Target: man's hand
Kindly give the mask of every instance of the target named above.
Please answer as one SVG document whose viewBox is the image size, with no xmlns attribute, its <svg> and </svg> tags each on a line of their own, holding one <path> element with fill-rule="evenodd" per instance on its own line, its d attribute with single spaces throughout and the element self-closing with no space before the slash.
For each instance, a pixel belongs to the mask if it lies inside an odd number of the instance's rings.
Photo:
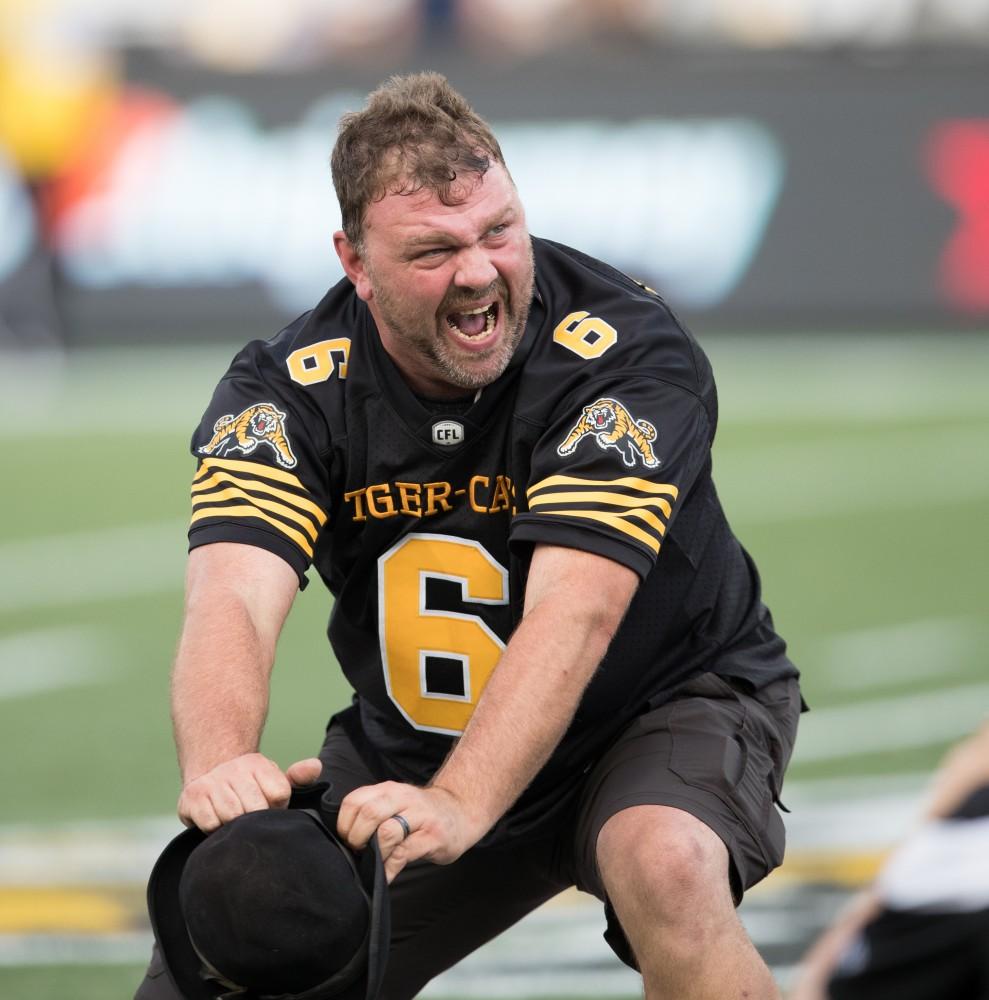
<svg viewBox="0 0 989 1000">
<path fill-rule="evenodd" d="M 293 787 L 312 784 L 321 774 L 321 763 L 316 757 L 295 762 L 283 773 L 276 763 L 259 753 L 248 753 L 224 762 L 185 784 L 178 802 L 178 816 L 187 827 L 196 826 L 205 833 L 211 832 L 223 824 L 245 813 L 272 808 L 286 808 Z"/>
<path fill-rule="evenodd" d="M 470 822 L 460 803 L 452 793 L 437 787 L 421 788 L 393 781 L 356 788 L 344 798 L 340 809 L 337 827 L 339 835 L 354 849 L 363 849 L 376 831 L 387 878 L 390 883 L 408 863 L 423 858 L 439 864 L 449 864 L 456 860 L 486 832 Z M 408 837 L 394 815 L 402 815 L 410 829 Z"/>
</svg>

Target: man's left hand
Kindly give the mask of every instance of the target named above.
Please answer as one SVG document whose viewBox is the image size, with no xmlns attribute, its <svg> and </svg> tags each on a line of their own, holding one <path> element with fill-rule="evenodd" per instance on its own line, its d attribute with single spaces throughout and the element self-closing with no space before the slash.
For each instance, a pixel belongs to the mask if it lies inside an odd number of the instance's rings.
<svg viewBox="0 0 989 1000">
<path fill-rule="evenodd" d="M 337 826 L 339 835 L 354 849 L 362 849 L 376 832 L 389 884 L 408 863 L 423 858 L 438 864 L 453 863 L 483 835 L 469 820 L 461 803 L 452 793 L 437 787 L 422 788 L 394 781 L 356 788 L 342 800 Z M 403 826 L 394 816 L 402 816 L 410 828 L 407 836 Z"/>
</svg>

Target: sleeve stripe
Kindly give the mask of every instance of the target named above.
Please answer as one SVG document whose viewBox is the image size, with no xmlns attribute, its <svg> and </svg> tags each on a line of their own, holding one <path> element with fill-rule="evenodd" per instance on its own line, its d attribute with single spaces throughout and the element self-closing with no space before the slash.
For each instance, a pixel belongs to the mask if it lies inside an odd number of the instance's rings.
<svg viewBox="0 0 989 1000">
<path fill-rule="evenodd" d="M 279 515 L 300 525 L 311 538 L 314 543 L 318 534 L 318 529 L 309 517 L 283 504 L 262 498 L 256 497 L 236 487 L 230 487 L 225 489 L 199 496 L 193 498 L 193 509 L 197 508 L 204 511 L 211 509 L 203 505 L 225 500 L 238 499 L 246 500 L 250 504 Z"/>
<path fill-rule="evenodd" d="M 257 509 L 247 506 L 234 506 L 236 507 L 203 508 L 193 513 L 191 523 L 214 517 L 222 519 L 233 517 L 247 517 L 258 518 L 272 525 L 289 538 L 311 558 L 313 554 L 313 549 L 307 537 L 294 529 Z"/>
<path fill-rule="evenodd" d="M 527 496 L 531 496 L 536 492 L 556 486 L 594 486 L 627 487 L 651 494 L 661 494 L 669 496 L 675 501 L 678 496 L 678 488 L 672 484 L 659 484 L 635 477 L 624 477 L 612 480 L 598 480 L 559 475 L 554 475 L 538 482 L 527 489 Z"/>
<path fill-rule="evenodd" d="M 259 463 L 227 459 L 207 458 L 202 460 L 200 468 L 194 478 L 194 482 L 204 475 L 207 470 L 214 468 L 251 474 L 290 485 L 304 492 L 308 492 L 303 484 L 296 476 L 270 466 Z"/>
<path fill-rule="evenodd" d="M 640 508 L 657 507 L 669 519 L 672 508 L 668 501 L 658 497 L 653 499 L 643 499 L 615 493 L 597 492 L 584 492 L 552 493 L 542 496 L 530 498 L 530 507 L 534 508 L 541 505 L 550 504 L 597 503 L 611 504 L 615 506 Z"/>
<path fill-rule="evenodd" d="M 281 499 L 294 506 L 310 512 L 321 527 L 326 523 L 327 518 L 324 512 L 317 505 L 307 498 L 274 487 L 269 484 L 257 480 L 234 477 L 222 472 L 217 472 L 205 479 L 198 481 L 194 480 L 192 490 L 194 494 L 225 484 L 253 489 Z"/>
<path fill-rule="evenodd" d="M 666 525 L 660 518 L 650 511 L 643 509 L 636 509 L 625 512 L 613 512 L 598 510 L 582 510 L 570 508 L 563 509 L 541 510 L 532 513 L 573 516 L 585 515 L 596 519 L 603 520 L 607 517 L 619 520 L 605 522 L 620 526 L 620 519 L 636 518 L 648 524 L 660 537 L 665 536 L 666 530 Z M 601 515 L 600 519 L 596 515 Z"/>
<path fill-rule="evenodd" d="M 629 522 L 626 518 L 648 515 L 646 511 L 632 511 L 627 514 L 619 514 L 597 511 L 581 511 L 565 510 L 548 512 L 556 516 L 582 518 L 600 522 L 616 529 L 645 544 L 657 554 L 660 548 L 660 541 L 648 532 Z M 660 534 L 666 532 L 664 527 Z"/>
</svg>

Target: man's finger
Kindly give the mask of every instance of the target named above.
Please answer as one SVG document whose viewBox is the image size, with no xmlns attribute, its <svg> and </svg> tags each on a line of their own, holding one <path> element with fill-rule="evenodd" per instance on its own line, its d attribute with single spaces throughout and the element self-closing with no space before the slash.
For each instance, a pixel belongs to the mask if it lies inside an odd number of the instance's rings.
<svg viewBox="0 0 989 1000">
<path fill-rule="evenodd" d="M 288 779 L 276 765 L 273 764 L 269 767 L 260 767 L 254 772 L 253 777 L 264 796 L 270 808 L 285 808 L 289 801 L 291 793 L 291 785 Z"/>
<path fill-rule="evenodd" d="M 342 801 L 337 824 L 339 834 L 355 849 L 362 849 L 370 838 L 389 817 L 401 810 L 404 801 L 394 794 L 391 782 L 378 785 L 361 787 L 350 792 Z M 396 784 L 393 788 L 403 788 Z"/>
<path fill-rule="evenodd" d="M 184 797 L 179 804 L 179 817 L 188 828 L 196 827 L 204 833 L 209 833 L 218 828 L 221 824 L 209 799 L 205 796 L 200 799 L 188 799 Z"/>
<path fill-rule="evenodd" d="M 209 800 L 215 813 L 221 824 L 229 822 L 244 813 L 244 808 L 234 789 L 228 783 L 218 784 L 212 785 L 209 791 Z"/>
<path fill-rule="evenodd" d="M 319 778 L 322 772 L 322 762 L 317 758 L 308 758 L 296 762 L 289 766 L 286 772 L 288 779 L 293 786 L 303 786 L 311 784 Z"/>
<path fill-rule="evenodd" d="M 383 859 L 387 860 L 394 850 L 405 841 L 407 837 L 404 826 L 393 816 L 385 820 L 378 828 L 377 833 L 378 843 Z"/>
<path fill-rule="evenodd" d="M 424 832 L 420 832 L 412 834 L 401 843 L 395 847 L 384 862 L 384 868 L 387 881 L 389 885 L 395 878 L 409 863 L 424 858 L 428 858 L 435 848 L 434 838 Z"/>
<path fill-rule="evenodd" d="M 252 779 L 235 783 L 231 782 L 230 787 L 239 800 L 244 813 L 265 810 L 270 807 L 269 800 L 256 780 Z"/>
</svg>

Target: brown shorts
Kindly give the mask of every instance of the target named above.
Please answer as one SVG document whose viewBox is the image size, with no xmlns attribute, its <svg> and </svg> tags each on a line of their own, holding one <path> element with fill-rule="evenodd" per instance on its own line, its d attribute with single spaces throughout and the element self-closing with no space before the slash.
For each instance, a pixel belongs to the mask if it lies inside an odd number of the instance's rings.
<svg viewBox="0 0 989 1000">
<path fill-rule="evenodd" d="M 644 804 L 670 805 L 694 815 L 720 836 L 729 852 L 731 888 L 736 900 L 783 860 L 784 829 L 777 808 L 783 773 L 793 748 L 801 702 L 797 681 L 787 678 L 753 692 L 746 683 L 708 674 L 684 685 L 670 702 L 636 719 L 589 772 L 568 809 L 558 810 L 528 837 L 495 846 L 477 846 L 448 867 L 422 862 L 407 867 L 391 886 L 392 945 L 381 1000 L 412 998 L 432 979 L 565 888 L 575 885 L 605 901 L 608 920 L 607 940 L 620 959 L 635 967 L 630 947 L 610 906 L 596 866 L 597 835 L 609 818 L 627 807 Z M 363 761 L 340 725 L 329 728 L 320 756 L 338 800 L 354 788 L 380 780 Z M 162 977 L 146 981 L 139 1000 L 174 1000 Z"/>
<path fill-rule="evenodd" d="M 747 683 L 707 674 L 683 686 L 672 701 L 636 719 L 591 770 L 570 810 L 555 812 L 551 823 L 521 842 L 473 849 L 451 866 L 418 863 L 405 871 L 392 885 L 393 941 L 382 1000 L 413 997 L 428 981 L 557 893 L 574 885 L 608 903 L 595 860 L 598 833 L 611 816 L 635 804 L 671 805 L 694 815 L 719 835 L 729 851 L 731 888 L 737 903 L 744 892 L 782 862 L 785 832 L 777 807 L 783 774 L 793 748 L 801 702 L 798 684 L 793 679 L 779 680 L 755 692 Z M 331 726 L 320 755 L 334 784 L 334 798 L 375 779 L 341 728 Z M 607 908 L 609 944 L 621 959 L 634 967 L 631 949 L 609 904 Z"/>
<path fill-rule="evenodd" d="M 605 902 L 608 926 L 604 936 L 614 951 L 627 964 L 636 967 L 629 944 L 605 893 L 596 862 L 597 836 L 609 818 L 626 808 L 644 804 L 673 806 L 691 814 L 717 833 L 728 849 L 730 887 L 737 906 L 745 891 L 782 863 L 785 845 L 785 829 L 777 807 L 785 769 L 792 753 L 802 702 L 796 679 L 778 680 L 755 692 L 747 682 L 706 674 L 683 686 L 673 700 L 634 720 L 593 769 L 581 793 L 574 845 L 574 883 Z"/>
</svg>

